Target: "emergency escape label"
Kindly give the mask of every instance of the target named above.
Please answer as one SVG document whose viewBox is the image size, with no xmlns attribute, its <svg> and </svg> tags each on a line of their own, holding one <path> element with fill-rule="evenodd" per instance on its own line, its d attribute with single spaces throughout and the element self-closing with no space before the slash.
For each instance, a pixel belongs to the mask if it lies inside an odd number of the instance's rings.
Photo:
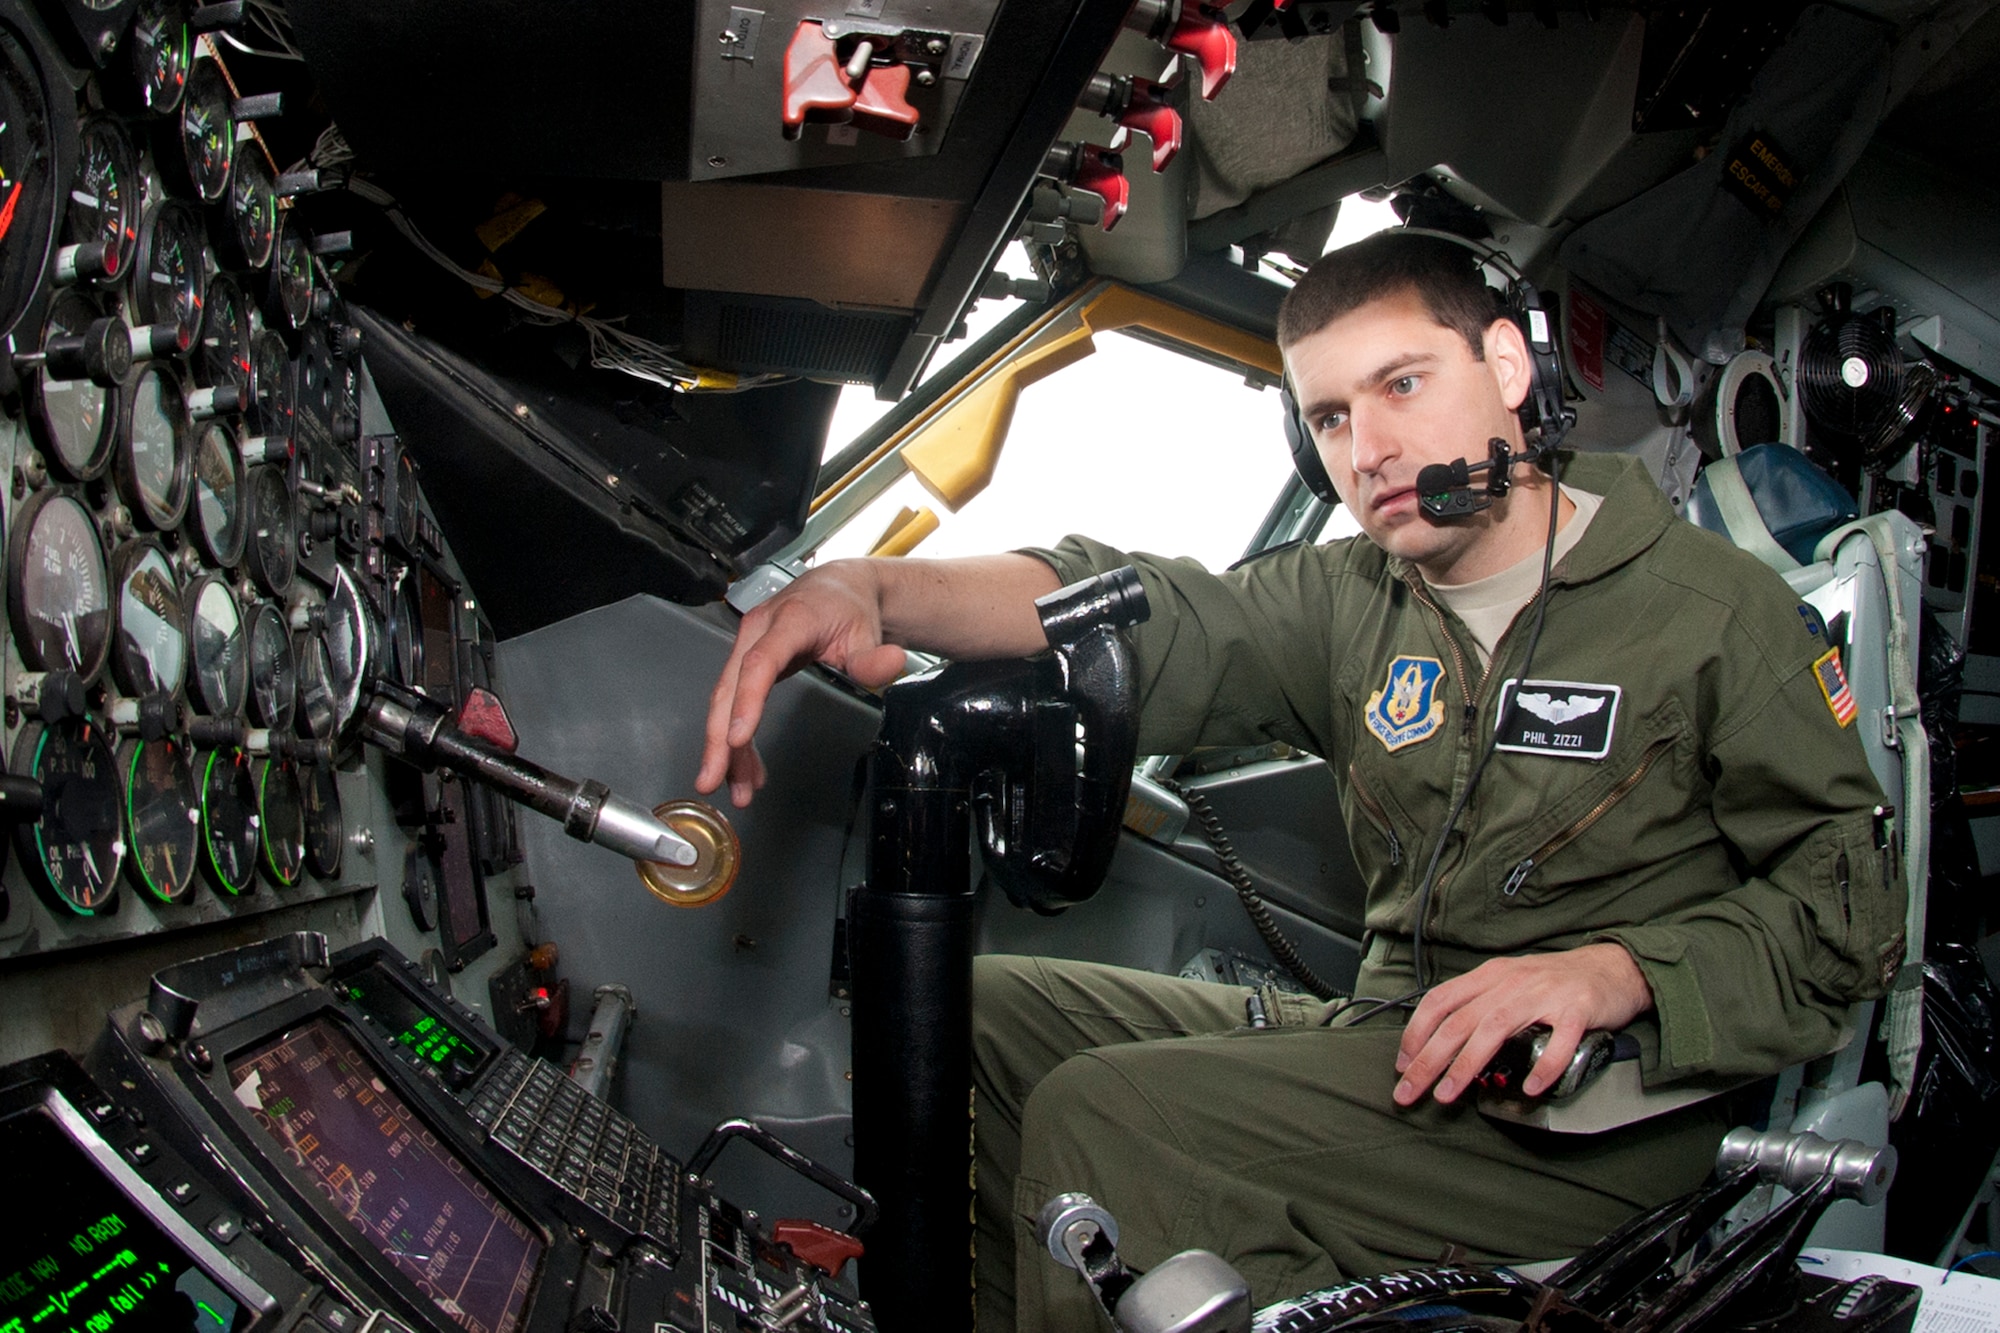
<svg viewBox="0 0 2000 1333">
<path fill-rule="evenodd" d="M 1772 216 L 1782 211 L 1799 182 L 1800 174 L 1791 164 L 1793 159 L 1764 132 L 1754 130 L 1747 134 L 1731 149 L 1723 170 L 1722 184 L 1761 216 Z"/>
<path fill-rule="evenodd" d="M 1496 749 L 1600 761 L 1611 749 L 1622 688 L 1618 685 L 1538 680 L 1525 682 L 1509 679 L 1503 685 L 1499 705 L 1499 732 Z"/>
</svg>

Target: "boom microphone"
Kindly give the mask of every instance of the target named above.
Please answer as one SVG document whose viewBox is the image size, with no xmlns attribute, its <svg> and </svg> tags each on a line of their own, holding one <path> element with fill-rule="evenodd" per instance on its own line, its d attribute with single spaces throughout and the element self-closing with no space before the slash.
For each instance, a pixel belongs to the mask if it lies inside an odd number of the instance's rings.
<svg viewBox="0 0 2000 1333">
<path fill-rule="evenodd" d="M 1464 517 L 1490 507 L 1493 499 L 1505 495 L 1511 487 L 1511 468 L 1516 459 L 1507 441 L 1493 436 L 1488 443 L 1489 454 L 1486 461 L 1471 464 L 1462 458 L 1447 464 L 1431 464 L 1419 470 L 1415 485 L 1420 509 L 1428 518 L 1441 519 Z M 1485 486 L 1476 492 L 1471 485 L 1471 475 L 1485 471 L 1487 477 Z"/>
</svg>

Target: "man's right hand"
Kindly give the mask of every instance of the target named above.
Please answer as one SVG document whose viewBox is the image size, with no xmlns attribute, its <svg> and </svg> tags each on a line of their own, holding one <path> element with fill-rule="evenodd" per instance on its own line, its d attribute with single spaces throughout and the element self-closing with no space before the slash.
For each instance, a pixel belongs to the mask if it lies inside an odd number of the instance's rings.
<svg viewBox="0 0 2000 1333">
<path fill-rule="evenodd" d="M 836 668 L 870 689 L 886 685 L 900 675 L 906 658 L 903 648 L 884 642 L 880 587 L 873 561 L 838 561 L 811 571 L 743 617 L 734 646 L 710 698 L 702 760 L 694 786 L 704 795 L 715 791 L 727 777 L 733 805 L 745 808 L 766 774 L 752 740 L 773 686 L 811 660 Z"/>
<path fill-rule="evenodd" d="M 694 784 L 700 794 L 712 793 L 727 779 L 733 804 L 746 807 L 764 780 L 764 766 L 752 742 L 770 692 L 778 682 L 812 660 L 829 665 L 871 690 L 891 683 L 903 672 L 906 646 L 962 660 L 1026 656 L 1048 647 L 1033 601 L 1060 585 L 1053 568 L 1031 555 L 1011 554 L 941 561 L 873 559 L 834 561 L 812 570 L 745 616 L 710 700 L 702 761 Z"/>
</svg>

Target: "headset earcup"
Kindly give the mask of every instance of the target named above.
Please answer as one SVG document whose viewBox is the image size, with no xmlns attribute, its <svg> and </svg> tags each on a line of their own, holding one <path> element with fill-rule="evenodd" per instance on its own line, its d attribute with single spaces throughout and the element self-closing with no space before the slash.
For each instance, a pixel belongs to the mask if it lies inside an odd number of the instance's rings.
<svg viewBox="0 0 2000 1333">
<path fill-rule="evenodd" d="M 1338 504 L 1338 497 L 1310 435 L 1287 386 L 1280 386 L 1280 397 L 1283 410 L 1283 428 L 1297 473 L 1312 494 L 1329 504 Z"/>
</svg>

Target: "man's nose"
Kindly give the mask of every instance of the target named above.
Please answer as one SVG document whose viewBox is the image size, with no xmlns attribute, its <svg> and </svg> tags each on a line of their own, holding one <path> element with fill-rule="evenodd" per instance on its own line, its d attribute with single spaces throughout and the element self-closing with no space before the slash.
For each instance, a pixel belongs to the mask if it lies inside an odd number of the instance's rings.
<svg viewBox="0 0 2000 1333">
<path fill-rule="evenodd" d="M 1350 462 L 1356 474 L 1378 475 L 1384 464 L 1395 457 L 1399 450 L 1389 423 L 1358 405 L 1350 410 L 1349 430 Z"/>
</svg>

